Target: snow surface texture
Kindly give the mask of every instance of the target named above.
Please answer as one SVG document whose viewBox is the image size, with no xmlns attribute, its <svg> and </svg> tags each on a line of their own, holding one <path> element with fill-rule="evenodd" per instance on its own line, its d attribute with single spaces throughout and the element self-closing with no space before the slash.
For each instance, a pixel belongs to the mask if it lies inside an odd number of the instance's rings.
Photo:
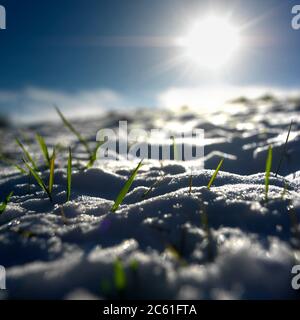
<svg viewBox="0 0 300 320">
<path fill-rule="evenodd" d="M 21 159 L 21 154 L 13 141 L 16 135 L 27 141 L 27 145 L 37 158 L 42 158 L 33 136 L 37 132 L 44 136 L 48 145 L 60 144 L 61 149 L 55 172 L 54 205 L 33 181 L 21 174 L 13 166 L 1 165 L 0 192 L 1 198 L 14 190 L 13 196 L 5 211 L 0 217 L 0 264 L 7 268 L 7 291 L 0 291 L 1 298 L 54 299 L 103 299 L 107 298 L 172 299 L 244 299 L 299 298 L 299 293 L 291 288 L 292 266 L 300 263 L 298 230 L 294 220 L 300 218 L 300 176 L 299 171 L 300 141 L 299 126 L 296 121 L 299 116 L 300 108 L 297 102 L 282 102 L 273 101 L 251 101 L 244 104 L 231 105 L 224 111 L 212 114 L 198 113 L 186 110 L 176 113 L 165 111 L 140 111 L 133 115 L 121 113 L 110 113 L 100 119 L 73 122 L 77 129 L 93 143 L 98 129 L 105 127 L 114 128 L 119 120 L 128 120 L 131 127 L 152 128 L 182 126 L 205 129 L 205 170 L 193 168 L 192 191 L 189 195 L 190 169 L 185 162 L 166 161 L 162 163 L 145 161 L 124 201 L 116 213 L 109 212 L 114 200 L 137 163 L 122 161 L 111 161 L 105 164 L 96 162 L 93 168 L 85 171 L 73 169 L 71 202 L 66 203 L 66 146 L 71 145 L 74 151 L 75 163 L 82 161 L 85 156 L 84 151 L 74 136 L 60 123 L 35 125 L 21 129 L 1 129 L 1 152 L 15 159 Z M 278 163 L 291 119 L 295 120 L 287 147 L 288 155 L 284 160 L 278 176 L 272 174 L 270 180 L 269 201 L 265 202 L 265 164 L 268 145 L 273 144 L 273 172 Z M 121 261 L 126 273 L 126 285 L 124 291 L 117 290 L 114 281 L 114 265 L 117 258 Z M 206 186 L 220 159 L 220 154 L 225 157 L 224 164 L 210 191 Z M 142 195 L 159 179 L 161 180 L 146 197 Z M 41 166 L 45 179 L 49 173 Z M 208 217 L 208 224 L 204 223 L 203 217 Z"/>
</svg>

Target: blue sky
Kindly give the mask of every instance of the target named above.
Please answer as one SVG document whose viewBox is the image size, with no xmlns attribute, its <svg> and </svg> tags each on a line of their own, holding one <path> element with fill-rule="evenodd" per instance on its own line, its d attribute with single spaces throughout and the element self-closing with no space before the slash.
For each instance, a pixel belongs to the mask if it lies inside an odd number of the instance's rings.
<svg viewBox="0 0 300 320">
<path fill-rule="evenodd" d="M 95 101 L 99 99 L 99 107 L 144 106 L 155 106 L 160 102 L 159 97 L 169 90 L 186 90 L 198 88 L 232 86 L 259 87 L 293 89 L 300 87 L 300 65 L 299 61 L 300 41 L 300 30 L 296 31 L 291 28 L 291 9 L 298 1 L 267 0 L 261 1 L 231 0 L 214 1 L 188 0 L 44 0 L 0 0 L 0 4 L 6 8 L 7 18 L 7 30 L 0 30 L 0 109 L 4 112 L 10 111 L 20 115 L 25 112 L 35 110 L 40 102 L 41 108 L 52 103 L 65 103 L 71 105 L 74 99 L 83 103 L 90 103 L 94 109 L 98 107 Z M 213 74 L 207 70 L 199 68 L 188 69 L 188 62 L 171 63 L 181 54 L 182 49 L 168 44 L 168 39 L 181 36 L 191 22 L 212 11 L 219 16 L 231 14 L 232 21 L 242 29 L 241 35 L 245 40 L 245 44 L 236 58 L 221 73 Z"/>
</svg>

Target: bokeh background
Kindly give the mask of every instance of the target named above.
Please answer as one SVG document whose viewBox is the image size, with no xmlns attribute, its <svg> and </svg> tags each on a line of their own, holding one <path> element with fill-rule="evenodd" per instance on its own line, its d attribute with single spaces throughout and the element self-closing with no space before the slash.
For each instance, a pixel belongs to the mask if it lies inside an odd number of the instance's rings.
<svg viewBox="0 0 300 320">
<path fill-rule="evenodd" d="M 270 92 L 280 95 L 298 94 L 300 67 L 299 61 L 300 31 L 292 30 L 291 23 L 292 16 L 291 9 L 298 1 L 266 0 L 262 1 L 224 0 L 220 1 L 196 0 L 125 0 L 42 0 L 1 0 L 7 11 L 7 30 L 0 30 L 0 111 L 2 118 L 15 122 L 27 122 L 55 118 L 53 104 L 59 105 L 66 115 L 74 117 L 90 116 L 103 110 L 144 107 L 152 108 L 159 107 L 175 108 L 185 105 L 202 109 L 214 107 L 224 101 L 240 95 L 257 96 Z M 218 73 L 196 67 L 191 62 L 181 58 L 183 49 L 175 45 L 176 39 L 186 33 L 191 22 L 201 18 L 208 11 L 220 16 L 230 16 L 230 20 L 239 28 L 243 42 L 238 54 Z"/>
</svg>

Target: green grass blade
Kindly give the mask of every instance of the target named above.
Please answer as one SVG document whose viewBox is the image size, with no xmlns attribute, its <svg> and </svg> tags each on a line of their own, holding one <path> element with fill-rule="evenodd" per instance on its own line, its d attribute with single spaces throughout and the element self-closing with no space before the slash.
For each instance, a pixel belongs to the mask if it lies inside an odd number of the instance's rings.
<svg viewBox="0 0 300 320">
<path fill-rule="evenodd" d="M 299 242 L 300 240 L 299 222 L 298 220 L 297 213 L 297 212 L 294 205 L 292 200 L 290 200 L 287 208 L 289 213 L 288 215 L 290 218 L 290 222 L 291 226 L 290 230 L 294 237 L 298 239 Z"/>
<path fill-rule="evenodd" d="M 213 261 L 215 257 L 215 254 L 213 236 L 209 223 L 208 215 L 206 206 L 204 202 L 203 203 L 202 195 L 200 199 L 200 214 L 201 224 L 205 232 L 207 240 L 208 240 L 208 245 L 207 249 L 208 259 L 209 261 Z"/>
<path fill-rule="evenodd" d="M 49 168 L 50 166 L 50 158 L 47 145 L 46 144 L 44 139 L 41 135 L 37 134 L 36 133 L 36 138 L 42 152 L 45 162 L 45 163 Z"/>
<path fill-rule="evenodd" d="M 71 192 L 72 173 L 72 153 L 71 148 L 69 148 L 69 152 L 67 168 L 67 201 L 69 201 L 70 200 Z"/>
<path fill-rule="evenodd" d="M 77 137 L 80 142 L 84 147 L 91 157 L 92 153 L 85 138 L 83 137 L 82 136 L 73 126 L 65 117 L 59 109 L 60 108 L 56 107 L 55 108 L 62 121 L 67 128 Z"/>
<path fill-rule="evenodd" d="M 143 193 L 142 198 L 144 198 L 157 187 L 158 184 L 162 182 L 165 176 L 163 175 L 149 187 L 148 190 L 147 190 Z"/>
<path fill-rule="evenodd" d="M 52 194 L 53 187 L 54 181 L 54 177 L 55 161 L 56 156 L 55 147 L 53 150 L 53 153 L 49 163 L 50 170 L 49 177 L 49 182 L 48 189 L 50 194 Z"/>
<path fill-rule="evenodd" d="M 16 142 L 23 152 L 27 160 L 28 161 L 30 162 L 35 171 L 39 171 L 38 168 L 38 167 L 33 159 L 30 154 L 25 147 L 17 137 L 15 140 Z"/>
<path fill-rule="evenodd" d="M 217 176 L 218 173 L 224 161 L 224 158 L 222 158 L 217 167 L 207 186 L 207 187 L 209 190 L 214 181 Z"/>
<path fill-rule="evenodd" d="M 28 174 L 28 172 L 20 166 L 16 164 L 11 160 L 3 156 L 0 156 L 0 161 L 1 161 L 7 165 L 13 166 L 14 167 L 23 174 L 26 175 Z"/>
<path fill-rule="evenodd" d="M 130 268 L 133 272 L 137 272 L 139 265 L 138 261 L 134 259 L 134 261 L 133 259 L 130 263 Z"/>
<path fill-rule="evenodd" d="M 97 154 L 98 150 L 101 146 L 103 143 L 104 142 L 99 142 L 96 146 L 94 150 L 92 151 L 89 162 L 88 163 L 85 168 L 86 169 L 93 167 L 94 163 L 97 159 Z"/>
<path fill-rule="evenodd" d="M 265 178 L 265 197 L 266 201 L 268 200 L 269 182 L 270 175 L 272 166 L 272 146 L 269 146 L 268 151 L 268 153 L 266 161 Z"/>
<path fill-rule="evenodd" d="M 52 201 L 52 197 L 50 192 L 49 191 L 47 187 L 41 178 L 36 170 L 30 166 L 28 162 L 27 163 L 25 159 L 23 159 L 25 166 L 27 167 L 31 174 L 34 178 L 38 184 L 42 189 L 48 196 L 50 200 L 51 201 Z"/>
<path fill-rule="evenodd" d="M 127 181 L 118 195 L 113 206 L 112 207 L 111 211 L 114 212 L 118 209 L 119 206 L 122 202 L 127 193 L 131 186 L 136 176 L 138 171 L 142 165 L 143 160 L 141 160 L 135 169 L 132 173 L 130 177 Z"/>
<path fill-rule="evenodd" d="M 10 192 L 6 197 L 4 201 L 0 204 L 0 214 L 4 213 L 4 212 L 6 209 L 8 203 L 9 203 L 11 196 L 12 198 L 13 192 Z"/>
<path fill-rule="evenodd" d="M 125 271 L 122 262 L 118 259 L 117 258 L 114 264 L 114 281 L 115 287 L 119 292 L 125 290 L 127 285 L 127 281 Z"/>
<path fill-rule="evenodd" d="M 24 174 L 25 175 L 29 174 L 28 173 L 27 171 L 20 166 L 16 164 L 13 164 L 13 165 L 16 169 L 20 171 L 20 173 Z"/>
</svg>

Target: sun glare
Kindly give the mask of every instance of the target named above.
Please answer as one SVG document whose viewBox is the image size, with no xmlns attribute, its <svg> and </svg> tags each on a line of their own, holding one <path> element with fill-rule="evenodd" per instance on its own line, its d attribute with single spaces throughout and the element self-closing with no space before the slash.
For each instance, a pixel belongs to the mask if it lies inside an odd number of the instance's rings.
<svg viewBox="0 0 300 320">
<path fill-rule="evenodd" d="M 236 51 L 240 45 L 240 39 L 238 29 L 232 25 L 225 19 L 213 16 L 210 16 L 194 24 L 190 31 L 188 33 L 182 40 L 181 44 L 186 48 L 186 57 L 192 62 L 210 69 L 218 69 L 226 64 Z"/>
</svg>

